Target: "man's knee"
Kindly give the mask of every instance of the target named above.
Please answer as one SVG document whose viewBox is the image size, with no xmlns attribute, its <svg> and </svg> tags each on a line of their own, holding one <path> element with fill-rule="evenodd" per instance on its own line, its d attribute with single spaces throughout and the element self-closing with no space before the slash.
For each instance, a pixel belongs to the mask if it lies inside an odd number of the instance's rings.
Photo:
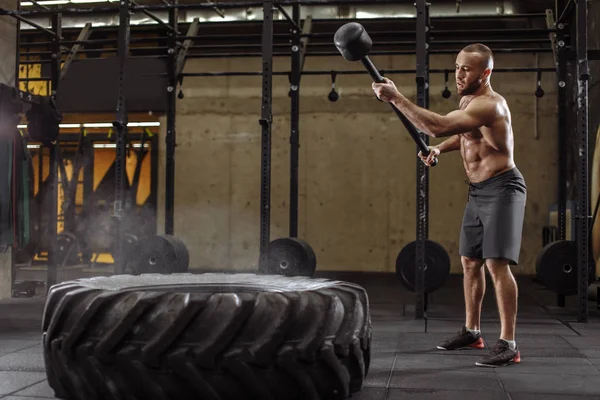
<svg viewBox="0 0 600 400">
<path fill-rule="evenodd" d="M 510 269 L 509 260 L 500 258 L 496 259 L 487 259 L 485 263 L 488 270 L 493 280 L 498 276 L 503 275 L 510 273 Z"/>
<path fill-rule="evenodd" d="M 463 272 L 466 274 L 471 274 L 476 273 L 480 271 L 483 265 L 483 260 L 480 259 L 463 256 L 461 256 L 461 260 L 463 268 Z"/>
</svg>

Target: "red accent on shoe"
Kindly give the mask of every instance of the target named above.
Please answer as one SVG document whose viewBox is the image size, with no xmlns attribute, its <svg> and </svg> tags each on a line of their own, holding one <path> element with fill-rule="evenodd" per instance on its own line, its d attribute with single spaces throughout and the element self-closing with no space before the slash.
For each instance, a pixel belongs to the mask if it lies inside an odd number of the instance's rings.
<svg viewBox="0 0 600 400">
<path fill-rule="evenodd" d="M 479 338 L 476 342 L 468 346 L 478 349 L 483 349 L 485 347 L 484 342 L 482 338 Z"/>
<path fill-rule="evenodd" d="M 517 352 L 517 354 L 512 360 L 513 363 L 520 363 L 521 361 L 520 352 Z"/>
</svg>

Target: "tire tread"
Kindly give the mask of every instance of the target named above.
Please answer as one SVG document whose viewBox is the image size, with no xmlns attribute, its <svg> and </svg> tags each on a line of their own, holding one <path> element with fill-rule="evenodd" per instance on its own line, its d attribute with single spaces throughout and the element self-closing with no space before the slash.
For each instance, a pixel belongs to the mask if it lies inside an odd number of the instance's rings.
<svg viewBox="0 0 600 400">
<path fill-rule="evenodd" d="M 237 278 L 227 274 L 205 274 L 189 279 L 191 274 L 177 274 L 178 279 L 168 278 L 168 284 L 180 290 L 155 290 L 164 280 L 162 276 L 146 276 L 139 281 L 129 276 L 120 276 L 85 279 L 57 285 L 50 289 L 44 315 L 44 356 L 49 383 L 57 397 L 67 399 L 145 400 L 190 399 L 224 400 L 229 399 L 293 400 L 306 399 L 344 399 L 361 389 L 368 370 L 371 328 L 368 299 L 363 287 L 349 283 L 305 278 L 240 274 Z M 218 282 L 233 286 L 232 290 L 210 291 L 210 287 Z M 256 286 L 256 291 L 234 291 L 236 283 Z M 199 287 L 209 287 L 208 291 L 194 291 Z"/>
</svg>

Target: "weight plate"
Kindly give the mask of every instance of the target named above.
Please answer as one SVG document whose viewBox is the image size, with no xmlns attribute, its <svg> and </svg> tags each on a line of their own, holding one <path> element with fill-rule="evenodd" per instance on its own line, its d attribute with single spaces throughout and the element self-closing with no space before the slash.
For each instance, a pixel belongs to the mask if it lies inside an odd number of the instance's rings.
<svg viewBox="0 0 600 400">
<path fill-rule="evenodd" d="M 170 244 L 175 250 L 176 260 L 173 265 L 174 270 L 171 272 L 176 273 L 184 273 L 188 271 L 189 265 L 189 253 L 187 248 L 184 242 L 180 239 L 174 236 L 168 235 L 164 235 L 163 239 L 167 240 Z"/>
<path fill-rule="evenodd" d="M 78 256 L 77 239 L 76 235 L 70 232 L 62 232 L 57 235 L 56 240 L 56 244 L 55 248 L 56 254 L 56 263 L 59 265 L 74 265 L 78 263 Z"/>
<path fill-rule="evenodd" d="M 536 273 L 541 283 L 556 294 L 565 296 L 576 295 L 578 291 L 578 275 L 577 271 L 578 261 L 578 257 L 577 242 L 568 240 L 559 240 L 546 245 L 538 255 L 536 262 Z M 589 271 L 589 276 L 593 278 L 595 267 L 592 259 L 590 260 Z M 593 279 L 589 279 L 591 285 Z"/>
<path fill-rule="evenodd" d="M 430 293 L 436 291 L 444 285 L 450 272 L 450 258 L 443 246 L 436 242 L 429 240 L 425 240 L 425 272 L 424 289 L 425 293 Z M 417 242 L 413 241 L 406 245 L 399 253 L 396 260 L 396 274 L 402 285 L 410 291 L 415 292 L 415 282 L 416 248 Z"/>
<path fill-rule="evenodd" d="M 187 272 L 189 267 L 189 253 L 187 248 L 183 242 L 174 236 L 168 235 L 150 236 L 139 245 L 139 257 L 134 267 L 135 273 L 141 274 L 146 273 L 154 273 L 167 274 L 181 272 Z"/>
<path fill-rule="evenodd" d="M 111 252 L 116 263 L 121 264 L 128 270 L 128 264 L 135 263 L 140 253 L 140 241 L 139 237 L 135 234 L 131 233 L 125 233 L 122 239 L 123 247 L 123 259 L 119 261 L 116 248 L 116 241 L 113 241 L 113 244 Z"/>
<path fill-rule="evenodd" d="M 259 271 L 264 274 L 274 275 L 295 276 L 313 276 L 316 270 L 317 263 L 316 256 L 310 245 L 301 239 L 295 238 L 280 238 L 269 243 L 267 251 L 260 257 L 259 264 Z"/>
</svg>

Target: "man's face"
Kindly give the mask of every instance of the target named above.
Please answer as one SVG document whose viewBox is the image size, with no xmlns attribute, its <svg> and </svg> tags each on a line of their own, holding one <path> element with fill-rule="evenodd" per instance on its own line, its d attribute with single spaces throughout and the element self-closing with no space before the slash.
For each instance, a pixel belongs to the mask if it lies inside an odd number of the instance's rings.
<svg viewBox="0 0 600 400">
<path fill-rule="evenodd" d="M 483 66 L 483 61 L 479 53 L 467 53 L 461 51 L 457 56 L 455 68 L 455 74 L 457 93 L 462 96 L 473 94 L 483 83 L 483 79 L 485 76 L 485 69 Z"/>
</svg>

